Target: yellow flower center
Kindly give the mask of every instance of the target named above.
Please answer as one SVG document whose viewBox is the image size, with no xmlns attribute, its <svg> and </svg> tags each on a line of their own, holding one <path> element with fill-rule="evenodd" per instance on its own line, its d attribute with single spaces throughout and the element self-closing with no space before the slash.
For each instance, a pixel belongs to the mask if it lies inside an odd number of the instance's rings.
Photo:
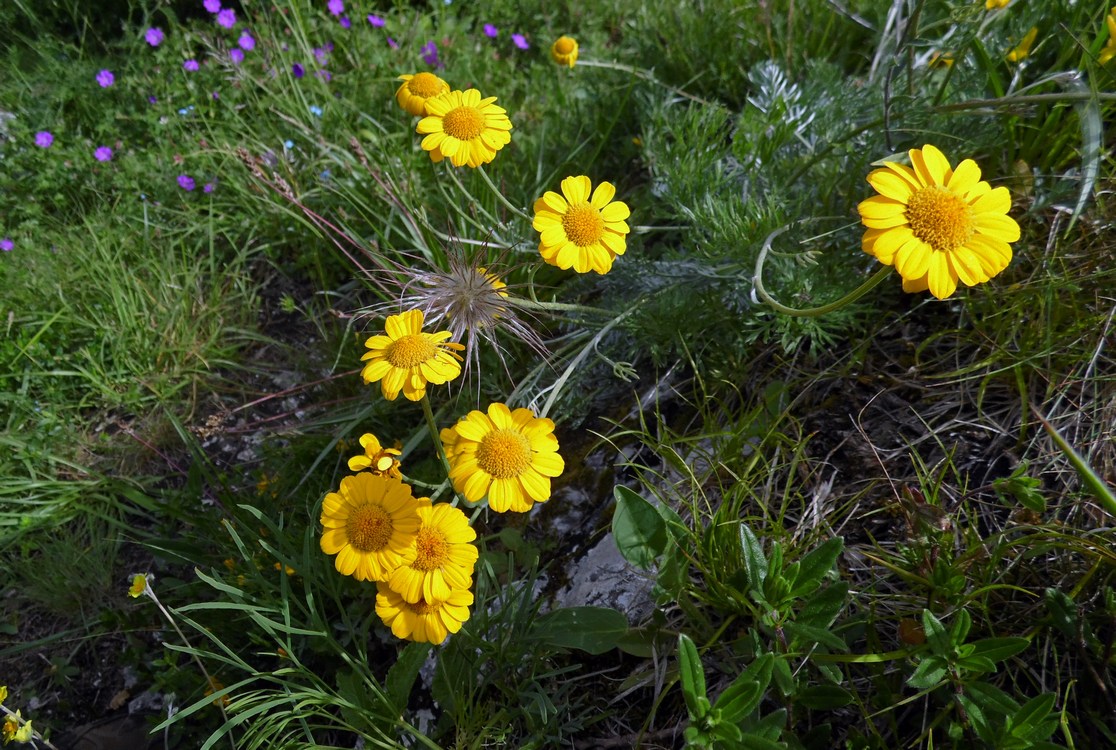
<svg viewBox="0 0 1116 750">
<path fill-rule="evenodd" d="M 512 429 L 499 429 L 486 434 L 476 449 L 476 459 L 479 468 L 495 478 L 504 479 L 518 477 L 531 463 L 532 453 L 528 439 L 519 431 Z"/>
<path fill-rule="evenodd" d="M 435 345 L 429 341 L 427 337 L 421 334 L 407 334 L 394 341 L 387 349 L 386 357 L 390 364 L 396 368 L 405 369 L 417 366 L 435 357 L 437 352 Z"/>
<path fill-rule="evenodd" d="M 567 55 L 573 52 L 576 42 L 571 38 L 563 36 L 556 41 L 553 48 L 561 55 Z"/>
<path fill-rule="evenodd" d="M 383 549 L 387 544 L 394 530 L 390 516 L 386 510 L 381 506 L 373 504 L 366 504 L 356 508 L 350 513 L 346 526 L 347 537 L 350 545 L 361 552 L 374 552 Z"/>
<path fill-rule="evenodd" d="M 935 185 L 923 188 L 913 193 L 908 202 L 906 214 L 913 233 L 916 237 L 931 245 L 937 251 L 948 252 L 963 246 L 970 238 L 974 231 L 971 206 L 954 193 L 942 186 Z"/>
<path fill-rule="evenodd" d="M 407 83 L 408 91 L 412 94 L 424 98 L 429 98 L 437 95 L 442 91 L 440 78 L 428 72 L 420 72 L 410 79 Z"/>
<path fill-rule="evenodd" d="M 415 560 L 410 564 L 413 569 L 426 572 L 441 568 L 448 560 L 448 555 L 450 547 L 444 532 L 437 528 L 423 527 L 418 533 L 416 540 L 417 554 Z"/>
<path fill-rule="evenodd" d="M 600 241 L 604 231 L 604 221 L 599 211 L 586 201 L 578 205 L 569 207 L 562 220 L 563 228 L 567 237 L 576 245 L 580 247 L 588 246 Z"/>
<path fill-rule="evenodd" d="M 427 615 L 436 612 L 441 604 L 431 604 L 422 599 L 415 603 L 410 603 L 404 602 L 403 605 L 417 615 Z"/>
<path fill-rule="evenodd" d="M 484 116 L 477 107 L 467 106 L 460 106 L 447 112 L 443 119 L 443 129 L 446 134 L 463 141 L 471 140 L 480 136 L 484 130 L 485 122 Z"/>
</svg>

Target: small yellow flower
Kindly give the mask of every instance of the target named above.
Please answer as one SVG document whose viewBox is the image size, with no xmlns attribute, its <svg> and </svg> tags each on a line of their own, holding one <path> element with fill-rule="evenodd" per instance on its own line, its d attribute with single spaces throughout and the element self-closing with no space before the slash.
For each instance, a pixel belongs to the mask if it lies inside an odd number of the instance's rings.
<svg viewBox="0 0 1116 750">
<path fill-rule="evenodd" d="M 396 99 L 400 107 L 412 115 L 421 117 L 427 115 L 426 104 L 428 100 L 449 92 L 450 88 L 446 82 L 434 74 L 427 72 L 421 72 L 414 75 L 401 75 L 396 79 L 403 82 L 396 91 Z"/>
<path fill-rule="evenodd" d="M 129 596 L 133 598 L 137 598 L 145 593 L 148 585 L 147 574 L 134 574 L 131 585 L 128 591 Z"/>
<path fill-rule="evenodd" d="M 422 332 L 424 313 L 419 310 L 411 310 L 399 315 L 388 316 L 385 325 L 385 334 L 373 336 L 366 340 L 365 345 L 370 351 L 364 354 L 361 359 L 367 362 L 361 373 L 365 383 L 380 381 L 382 394 L 389 400 L 396 400 L 401 390 L 407 399 L 417 401 L 424 397 L 427 383 L 444 384 L 458 377 L 461 371 L 461 357 L 455 352 L 464 349 L 463 345 L 445 341 L 452 335 L 448 330 L 430 334 Z"/>
<path fill-rule="evenodd" d="M 1007 7 L 1012 0 L 985 0 L 985 6 L 986 10 L 1002 9 Z"/>
<path fill-rule="evenodd" d="M 953 54 L 948 52 L 939 52 L 935 51 L 931 56 L 927 67 L 934 68 L 944 67 L 947 68 L 952 68 L 955 62 Z"/>
<path fill-rule="evenodd" d="M 208 686 L 204 692 L 205 697 L 211 695 L 225 688 L 224 684 L 214 677 L 210 677 Z M 212 703 L 215 706 L 228 706 L 230 702 L 229 694 L 225 694 L 220 697 L 213 700 Z"/>
<path fill-rule="evenodd" d="M 6 699 L 8 694 L 8 690 L 6 686 L 0 686 L 0 705 L 2 705 Z"/>
<path fill-rule="evenodd" d="M 278 491 L 271 486 L 278 480 L 278 476 L 270 476 L 264 472 L 261 477 L 256 486 L 257 492 L 257 496 L 261 496 L 268 494 L 274 498 L 278 496 Z"/>
<path fill-rule="evenodd" d="M 578 58 L 579 47 L 578 43 L 574 38 L 567 36 L 560 36 L 553 44 L 551 48 L 551 56 L 555 63 L 561 65 L 565 65 L 572 69 L 575 65 Z"/>
<path fill-rule="evenodd" d="M 953 169 L 944 155 L 932 145 L 908 151 L 912 166 L 888 162 L 868 175 L 867 180 L 879 194 L 861 202 L 858 207 L 862 222 L 867 228 L 862 240 L 862 249 L 886 265 L 893 265 L 902 277 L 904 292 L 929 291 L 940 300 L 949 297 L 956 290 L 958 279 L 968 286 L 985 282 L 1005 269 L 1012 257 L 1011 243 L 1020 239 L 1019 225 L 1007 215 L 1011 207 L 1011 197 L 1006 187 L 991 188 L 988 182 L 980 180 L 981 171 L 974 161 L 966 159 Z"/>
<path fill-rule="evenodd" d="M 364 450 L 363 454 L 348 459 L 348 466 L 351 471 L 357 472 L 369 469 L 373 474 L 382 474 L 397 478 L 401 478 L 399 457 L 401 453 L 399 449 L 382 447 L 376 436 L 370 433 L 364 433 L 358 441 Z"/>
<path fill-rule="evenodd" d="M 555 424 L 548 418 L 537 418 L 531 410 L 522 408 L 512 411 L 504 403 L 492 403 L 486 413 L 474 409 L 447 432 L 441 432 L 445 452 L 451 466 L 450 477 L 455 489 L 470 502 L 478 502 L 487 495 L 490 508 L 497 512 L 526 512 L 537 502 L 545 502 L 551 495 L 551 478 L 559 476 L 564 470 L 564 461 L 558 453 L 558 442 L 553 433 Z"/>
<path fill-rule="evenodd" d="M 465 166 L 476 167 L 493 161 L 497 152 L 511 142 L 510 131 L 513 127 L 504 109 L 495 105 L 496 97 L 483 98 L 477 89 L 462 91 L 452 91 L 425 102 L 427 116 L 417 123 L 416 133 L 426 135 L 421 144 L 436 164 L 447 157 L 455 167 Z"/>
<path fill-rule="evenodd" d="M 1106 18 L 1106 24 L 1108 32 L 1108 39 L 1105 46 L 1101 50 L 1098 56 L 1098 63 L 1102 65 L 1106 64 L 1116 56 L 1116 7 L 1113 7 L 1111 11 Z"/>
<path fill-rule="evenodd" d="M 420 504 L 413 496 L 410 486 L 389 477 L 363 472 L 342 479 L 339 492 L 326 494 L 320 519 L 324 529 L 320 542 L 321 550 L 328 555 L 336 555 L 335 568 L 344 575 L 352 575 L 358 580 L 386 580 L 397 567 L 412 562 L 416 554 L 413 544 L 421 523 L 418 511 Z"/>
<path fill-rule="evenodd" d="M 387 581 L 391 589 L 402 596 L 405 601 L 413 604 L 423 600 L 427 602 L 447 601 L 453 590 L 469 589 L 475 564 L 479 555 L 478 548 L 471 543 L 476 539 L 476 532 L 471 528 L 465 515 L 461 510 L 445 503 L 418 508 L 421 524 L 414 543 L 417 556 L 408 564 L 399 566 Z"/>
<path fill-rule="evenodd" d="M 441 602 L 431 603 L 421 600 L 415 603 L 409 603 L 384 583 L 378 581 L 375 608 L 377 614 L 397 638 L 436 644 L 442 643 L 450 633 L 456 633 L 470 616 L 469 607 L 475 601 L 472 592 L 466 589 L 453 590 L 447 599 Z"/>
<path fill-rule="evenodd" d="M 1030 53 L 1037 36 L 1038 28 L 1033 26 L 1025 35 L 1018 46 L 1009 51 L 1006 56 L 1007 62 L 1018 62 L 1028 57 Z"/>
<path fill-rule="evenodd" d="M 614 200 L 616 189 L 610 182 L 601 182 L 594 191 L 589 176 L 570 176 L 561 181 L 562 195 L 549 190 L 535 202 L 533 228 L 540 232 L 539 251 L 544 261 L 561 269 L 573 269 L 581 274 L 592 270 L 602 275 L 610 270 L 615 258 L 626 251 L 626 235 L 631 231 L 626 221 L 631 213 L 626 203 Z"/>
<path fill-rule="evenodd" d="M 279 562 L 275 562 L 273 566 L 275 570 L 280 571 L 284 571 L 288 577 L 293 575 L 297 572 L 294 568 L 288 565 L 285 566 Z"/>
<path fill-rule="evenodd" d="M 32 722 L 28 719 L 25 723 L 22 718 L 19 709 L 13 714 L 7 714 L 0 729 L 0 738 L 6 744 L 12 742 L 26 743 L 32 740 L 33 735 Z"/>
</svg>

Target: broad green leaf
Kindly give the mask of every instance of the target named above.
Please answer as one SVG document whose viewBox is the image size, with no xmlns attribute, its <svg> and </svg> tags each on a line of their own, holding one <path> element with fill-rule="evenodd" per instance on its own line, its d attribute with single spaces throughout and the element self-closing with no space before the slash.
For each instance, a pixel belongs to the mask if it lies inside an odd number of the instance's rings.
<svg viewBox="0 0 1116 750">
<path fill-rule="evenodd" d="M 939 684 L 945 676 L 947 672 L 946 662 L 938 656 L 926 656 L 918 665 L 915 670 L 907 680 L 907 684 L 920 689 L 930 688 Z"/>
<path fill-rule="evenodd" d="M 691 720 L 699 720 L 704 714 L 699 699 L 707 696 L 706 685 L 703 667 L 695 645 L 691 639 L 683 633 L 679 635 L 679 671 L 683 696 L 690 714 Z"/>
<path fill-rule="evenodd" d="M 923 629 L 934 653 L 943 656 L 952 654 L 953 648 L 949 635 L 941 621 L 925 608 L 922 614 Z"/>
<path fill-rule="evenodd" d="M 978 704 L 988 713 L 994 713 L 1006 716 L 1014 714 L 1019 708 L 1018 703 L 1007 693 L 993 685 L 980 681 L 974 681 L 966 684 L 964 688 L 965 692 L 974 702 Z"/>
<path fill-rule="evenodd" d="M 990 745 L 994 745 L 996 738 L 996 733 L 981 707 L 967 695 L 955 695 L 957 701 L 964 709 L 971 726 L 979 738 Z"/>
<path fill-rule="evenodd" d="M 839 537 L 834 537 L 812 550 L 800 559 L 798 574 L 793 583 L 792 595 L 799 596 L 814 587 L 821 584 L 825 577 L 833 568 L 843 549 L 843 539 Z"/>
<path fill-rule="evenodd" d="M 614 489 L 616 508 L 613 518 L 612 531 L 621 555 L 631 564 L 647 571 L 653 564 L 656 558 L 664 552 L 668 540 L 665 520 L 652 504 L 633 491 L 621 485 L 617 485 Z"/>
<path fill-rule="evenodd" d="M 780 692 L 784 696 L 789 696 L 794 695 L 797 687 L 788 661 L 784 658 L 778 658 L 773 663 L 772 676 Z"/>
<path fill-rule="evenodd" d="M 836 685 L 811 685 L 799 691 L 796 697 L 797 702 L 811 709 L 831 710 L 851 704 L 854 699 L 850 692 Z"/>
<path fill-rule="evenodd" d="M 772 678 L 774 666 L 776 659 L 775 655 L 770 652 L 766 652 L 755 659 L 744 671 L 741 675 L 748 679 L 753 680 L 759 684 L 761 691 L 765 691 L 770 683 Z M 754 708 L 758 707 L 758 702 L 757 705 L 750 708 L 746 713 L 750 713 Z"/>
<path fill-rule="evenodd" d="M 759 683 L 741 673 L 720 695 L 714 704 L 714 709 L 721 710 L 724 721 L 735 724 L 741 721 L 758 705 L 762 698 L 762 689 Z"/>
<path fill-rule="evenodd" d="M 585 606 L 559 609 L 539 617 L 531 628 L 531 636 L 553 646 L 578 649 L 591 654 L 600 654 L 615 648 L 628 631 L 628 622 L 623 614 L 611 608 Z"/>
<path fill-rule="evenodd" d="M 968 611 L 962 608 L 955 613 L 954 619 L 950 631 L 950 637 L 955 647 L 959 646 L 964 643 L 970 631 L 972 621 Z"/>
<path fill-rule="evenodd" d="M 778 740 L 787 723 L 787 709 L 780 708 L 765 715 L 757 721 L 746 728 L 749 733 L 760 738 L 768 740 L 773 742 Z M 784 747 L 781 743 L 779 747 Z"/>
<path fill-rule="evenodd" d="M 723 719 L 713 727 L 712 734 L 716 737 L 725 742 L 730 743 L 730 747 L 738 747 L 742 737 L 742 732 L 736 724 Z"/>
<path fill-rule="evenodd" d="M 407 707 L 410 694 L 415 681 L 431 649 L 431 644 L 414 642 L 405 647 L 387 673 L 384 684 L 385 692 L 389 700 L 396 709 L 396 713 L 402 714 Z"/>
<path fill-rule="evenodd" d="M 786 622 L 783 627 L 791 637 L 792 650 L 808 648 L 816 643 L 824 645 L 839 651 L 847 651 L 848 647 L 844 640 L 824 628 L 817 628 L 795 622 Z"/>
<path fill-rule="evenodd" d="M 1057 718 L 1051 718 L 1057 695 L 1051 693 L 1037 696 L 1029 701 L 1012 716 L 1008 719 L 1009 732 L 1012 736 L 1031 741 L 1046 740 L 1058 726 Z"/>
<path fill-rule="evenodd" d="M 651 658 L 654 652 L 655 632 L 647 628 L 631 628 L 617 640 L 617 648 L 626 653 L 643 658 Z"/>
<path fill-rule="evenodd" d="M 763 552 L 762 545 L 747 524 L 741 521 L 739 532 L 741 545 L 750 589 L 756 591 L 762 591 L 762 585 L 767 575 L 768 569 L 768 562 Z"/>
<path fill-rule="evenodd" d="M 758 734 L 752 733 L 744 733 L 738 746 L 744 750 L 786 750 L 786 745 L 766 738 Z"/>
<path fill-rule="evenodd" d="M 805 604 L 794 620 L 799 624 L 819 628 L 828 628 L 835 620 L 844 606 L 848 595 L 848 584 L 842 580 L 808 596 Z"/>
<path fill-rule="evenodd" d="M 1031 644 L 1029 639 L 1018 637 L 1005 637 L 1003 638 L 993 638 L 978 640 L 969 645 L 973 647 L 971 655 L 986 658 L 995 663 L 1002 661 L 1026 649 Z"/>
</svg>

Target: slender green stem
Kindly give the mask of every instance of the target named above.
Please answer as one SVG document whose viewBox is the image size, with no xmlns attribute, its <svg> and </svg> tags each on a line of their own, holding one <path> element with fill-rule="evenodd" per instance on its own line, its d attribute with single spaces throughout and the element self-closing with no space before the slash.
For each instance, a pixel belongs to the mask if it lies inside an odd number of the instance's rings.
<svg viewBox="0 0 1116 750">
<path fill-rule="evenodd" d="M 446 472 L 447 479 L 451 471 L 451 467 L 443 447 L 439 431 L 436 424 L 428 396 L 424 394 L 421 402 L 428 431 L 433 442 L 438 456 Z M 452 486 L 452 482 L 448 482 L 454 498 L 452 504 L 456 506 L 458 503 L 458 495 Z"/>
<path fill-rule="evenodd" d="M 597 315 L 612 316 L 615 312 L 598 308 L 575 304 L 542 301 L 535 299 L 517 298 L 514 306 L 527 310 L 542 312 L 577 312 Z"/>
<path fill-rule="evenodd" d="M 763 267 L 774 239 L 789 229 L 789 226 L 780 228 L 768 235 L 757 259 L 753 280 L 755 292 L 760 299 L 780 313 L 797 317 L 817 317 L 834 311 L 854 302 L 880 284 L 893 270 L 891 266 L 884 266 L 856 289 L 838 300 L 818 307 L 803 309 L 792 308 L 779 303 L 767 292 L 762 280 Z"/>
<path fill-rule="evenodd" d="M 712 102 L 699 97 L 659 80 L 649 71 L 615 62 L 609 62 L 579 59 L 577 64 L 581 66 L 615 70 L 625 72 L 654 84 L 658 85 L 680 96 L 705 105 L 712 105 Z"/>
<path fill-rule="evenodd" d="M 503 194 L 498 188 L 487 173 L 482 164 L 476 170 L 501 203 L 510 211 L 529 223 L 533 223 L 533 218 L 523 211 L 512 204 Z"/>
</svg>

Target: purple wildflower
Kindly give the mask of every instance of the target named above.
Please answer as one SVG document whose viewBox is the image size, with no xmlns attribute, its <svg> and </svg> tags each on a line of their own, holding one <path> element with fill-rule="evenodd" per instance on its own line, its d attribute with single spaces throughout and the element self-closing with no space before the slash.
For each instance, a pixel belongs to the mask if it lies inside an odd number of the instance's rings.
<svg viewBox="0 0 1116 750">
<path fill-rule="evenodd" d="M 327 51 L 322 48 L 313 48 L 312 52 L 319 64 L 324 64 L 327 59 Z"/>
<path fill-rule="evenodd" d="M 339 22 L 342 28 L 347 29 L 351 29 L 351 20 L 346 16 L 341 18 Z"/>
<path fill-rule="evenodd" d="M 149 104 L 154 105 L 158 103 L 157 97 L 153 95 L 149 95 L 148 100 Z"/>
<path fill-rule="evenodd" d="M 195 59 L 189 59 L 183 62 L 183 66 L 184 70 L 190 72 L 195 72 L 199 70 L 199 62 Z"/>
<path fill-rule="evenodd" d="M 110 87 L 114 84 L 115 80 L 114 74 L 110 71 L 106 69 L 99 71 L 96 77 L 96 81 L 102 88 L 106 88 Z"/>
<path fill-rule="evenodd" d="M 521 34 L 512 34 L 512 41 L 516 47 L 522 50 L 527 50 L 530 46 L 525 37 Z"/>
<path fill-rule="evenodd" d="M 193 178 L 185 174 L 180 174 L 177 179 L 177 183 L 181 189 L 189 192 L 194 190 L 196 186 Z"/>
<path fill-rule="evenodd" d="M 106 162 L 111 160 L 113 156 L 112 148 L 105 146 L 100 146 L 94 150 L 94 158 L 100 162 Z"/>
<path fill-rule="evenodd" d="M 330 13 L 335 16 L 341 15 L 345 9 L 343 0 L 329 0 L 327 5 Z"/>
<path fill-rule="evenodd" d="M 236 17 L 235 10 L 231 9 L 221 9 L 217 14 L 217 22 L 221 27 L 232 29 L 236 23 Z"/>
<path fill-rule="evenodd" d="M 222 10 L 220 0 L 204 0 L 203 4 L 206 10 L 214 15 Z"/>
<path fill-rule="evenodd" d="M 248 30 L 244 30 L 241 34 L 237 41 L 238 46 L 244 50 L 249 51 L 253 50 L 256 44 L 255 40 Z"/>
<path fill-rule="evenodd" d="M 203 192 L 208 194 L 214 191 L 216 187 L 216 180 L 207 183 L 203 187 Z"/>
<path fill-rule="evenodd" d="M 0 251 L 9 252 L 14 249 L 14 243 L 9 237 L 5 237 L 0 240 Z"/>
<path fill-rule="evenodd" d="M 438 56 L 437 44 L 433 41 L 429 41 L 421 48 L 422 58 L 428 65 L 436 67 L 442 67 Z"/>
<path fill-rule="evenodd" d="M 490 23 L 486 23 L 483 28 L 483 32 L 487 37 L 492 38 L 496 38 L 498 34 L 498 28 Z"/>
<path fill-rule="evenodd" d="M 244 53 L 241 49 L 237 48 L 232 48 L 229 53 L 231 59 L 234 64 L 239 65 L 244 61 L 245 57 Z"/>
<path fill-rule="evenodd" d="M 145 33 L 145 39 L 150 46 L 157 47 L 165 40 L 165 34 L 159 27 L 151 27 Z"/>
<path fill-rule="evenodd" d="M 387 40 L 389 47 L 393 49 L 398 49 L 399 47 L 398 43 L 392 38 L 388 36 Z"/>
<path fill-rule="evenodd" d="M 382 28 L 385 24 L 385 19 L 375 14 L 371 14 L 366 17 L 368 21 L 374 28 Z"/>
<path fill-rule="evenodd" d="M 305 73 L 305 69 L 301 64 L 296 62 L 292 66 L 292 73 L 295 78 L 302 78 Z"/>
<path fill-rule="evenodd" d="M 327 82 L 331 81 L 331 73 L 327 70 L 322 70 L 316 71 L 315 76 Z"/>
<path fill-rule="evenodd" d="M 48 131 L 40 131 L 35 134 L 35 145 L 41 148 L 50 148 L 53 143 L 54 139 L 53 135 Z"/>
<path fill-rule="evenodd" d="M 213 91 L 211 96 L 214 101 L 219 100 L 220 96 L 218 91 Z"/>
</svg>

